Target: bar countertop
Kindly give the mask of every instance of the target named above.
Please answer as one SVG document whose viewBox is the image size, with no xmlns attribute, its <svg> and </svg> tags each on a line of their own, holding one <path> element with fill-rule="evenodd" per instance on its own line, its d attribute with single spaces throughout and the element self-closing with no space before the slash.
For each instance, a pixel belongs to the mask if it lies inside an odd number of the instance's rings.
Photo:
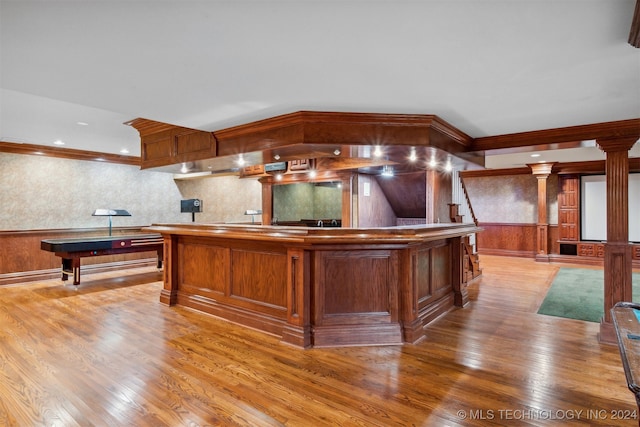
<svg viewBox="0 0 640 427">
<path fill-rule="evenodd" d="M 404 226 L 353 228 L 284 226 L 272 225 L 234 224 L 219 224 L 178 223 L 174 224 L 152 224 L 143 231 L 164 234 L 224 238 L 240 240 L 264 240 L 285 242 L 286 241 L 310 244 L 362 242 L 375 243 L 401 243 L 422 242 L 464 235 L 478 232 L 483 230 L 474 224 L 466 223 L 440 223 Z"/>
</svg>

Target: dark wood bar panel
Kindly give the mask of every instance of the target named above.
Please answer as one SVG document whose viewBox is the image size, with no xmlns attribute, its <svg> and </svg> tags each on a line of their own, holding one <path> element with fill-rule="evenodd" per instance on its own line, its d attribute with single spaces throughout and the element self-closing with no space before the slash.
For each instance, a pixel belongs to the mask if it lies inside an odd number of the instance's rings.
<svg viewBox="0 0 640 427">
<path fill-rule="evenodd" d="M 181 224 L 158 224 L 144 229 L 162 234 L 165 240 L 164 263 L 164 287 L 160 296 L 161 302 L 171 305 L 178 304 L 218 316 L 239 324 L 279 336 L 283 342 L 302 348 L 336 346 L 414 343 L 424 337 L 424 326 L 455 306 L 464 306 L 467 301 L 466 289 L 462 285 L 462 237 L 481 230 L 473 224 L 435 224 L 416 226 L 377 228 L 317 228 L 265 226 Z"/>
</svg>

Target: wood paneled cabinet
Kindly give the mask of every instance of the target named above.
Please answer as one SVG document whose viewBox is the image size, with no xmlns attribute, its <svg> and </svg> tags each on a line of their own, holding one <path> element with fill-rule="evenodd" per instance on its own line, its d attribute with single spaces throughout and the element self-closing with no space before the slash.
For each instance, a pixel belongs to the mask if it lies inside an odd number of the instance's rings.
<svg viewBox="0 0 640 427">
<path fill-rule="evenodd" d="M 580 181 L 579 176 L 573 175 L 560 175 L 558 181 L 559 185 L 558 194 L 558 203 L 559 241 L 578 241 L 580 238 L 580 218 L 579 211 L 580 189 Z"/>
<path fill-rule="evenodd" d="M 578 256 L 595 257 L 604 258 L 604 244 L 600 243 L 579 243 L 577 246 L 577 252 Z"/>
<path fill-rule="evenodd" d="M 141 167 L 142 169 L 207 159 L 216 156 L 217 145 L 214 135 L 209 132 L 185 128 L 174 128 L 151 134 L 145 135 L 141 137 Z"/>
</svg>

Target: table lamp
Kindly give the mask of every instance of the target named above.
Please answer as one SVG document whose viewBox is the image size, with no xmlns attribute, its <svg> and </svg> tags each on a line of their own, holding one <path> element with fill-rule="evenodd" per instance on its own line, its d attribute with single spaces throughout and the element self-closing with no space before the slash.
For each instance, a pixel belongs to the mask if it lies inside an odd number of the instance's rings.
<svg viewBox="0 0 640 427">
<path fill-rule="evenodd" d="M 132 216 L 128 211 L 120 209 L 97 209 L 93 212 L 92 216 L 109 216 L 109 236 L 113 235 L 112 234 L 112 216 Z"/>
</svg>

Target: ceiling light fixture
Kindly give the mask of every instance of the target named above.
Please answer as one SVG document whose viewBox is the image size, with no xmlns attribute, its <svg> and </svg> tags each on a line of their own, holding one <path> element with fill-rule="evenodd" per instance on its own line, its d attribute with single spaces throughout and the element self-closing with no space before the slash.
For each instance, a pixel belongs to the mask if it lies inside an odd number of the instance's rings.
<svg viewBox="0 0 640 427">
<path fill-rule="evenodd" d="M 333 153 L 337 156 L 341 154 L 341 151 L 339 149 L 335 149 Z"/>
<path fill-rule="evenodd" d="M 380 157 L 383 155 L 382 148 L 381 150 L 380 146 L 375 146 L 373 154 L 376 157 Z"/>
<path fill-rule="evenodd" d="M 128 154 L 129 152 L 129 150 L 125 148 L 124 148 L 120 150 L 120 153 L 124 154 Z"/>
<path fill-rule="evenodd" d="M 240 166 L 241 166 L 245 165 L 245 161 L 242 154 L 240 154 L 238 159 L 236 163 Z"/>
<path fill-rule="evenodd" d="M 54 145 L 61 146 L 66 144 L 61 140 L 55 140 L 53 143 Z"/>
<path fill-rule="evenodd" d="M 415 162 L 417 160 L 417 156 L 415 148 L 412 147 L 410 152 L 409 159 L 411 162 Z"/>
<path fill-rule="evenodd" d="M 429 160 L 429 165 L 431 168 L 435 168 L 437 165 L 437 163 L 435 157 L 432 157 L 430 161 Z"/>
<path fill-rule="evenodd" d="M 79 121 L 78 120 L 77 125 L 84 126 L 88 126 L 89 124 L 85 122 Z"/>
<path fill-rule="evenodd" d="M 536 154 L 531 154 L 531 157 L 540 157 L 540 154 L 534 153 Z"/>
<path fill-rule="evenodd" d="M 189 168 L 188 168 L 186 163 L 182 163 L 182 166 L 180 170 L 183 174 L 188 172 L 189 170 Z"/>
<path fill-rule="evenodd" d="M 309 175 L 309 177 L 313 179 L 314 178 L 318 175 L 317 174 L 316 170 L 310 170 Z"/>
<path fill-rule="evenodd" d="M 274 160 L 280 160 L 280 156 L 279 154 L 275 154 L 274 156 Z"/>
<path fill-rule="evenodd" d="M 445 165 L 445 171 L 449 172 L 452 171 L 452 166 L 451 161 L 452 160 L 448 159 L 446 164 Z"/>
</svg>

